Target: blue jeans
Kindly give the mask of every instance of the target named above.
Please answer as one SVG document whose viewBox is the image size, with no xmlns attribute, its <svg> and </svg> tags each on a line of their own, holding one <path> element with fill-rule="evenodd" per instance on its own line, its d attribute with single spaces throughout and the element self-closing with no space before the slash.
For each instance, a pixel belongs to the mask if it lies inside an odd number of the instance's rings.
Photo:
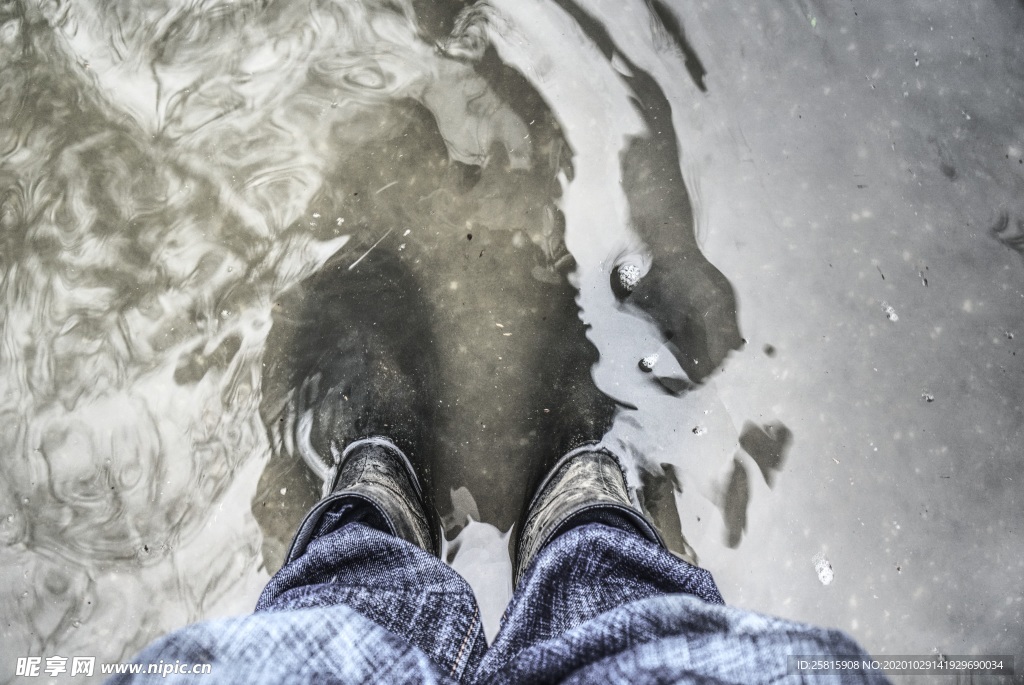
<svg viewBox="0 0 1024 685">
<path fill-rule="evenodd" d="M 735 683 L 804 682 L 802 675 L 787 675 L 787 655 L 867 656 L 850 638 L 841 633 L 725 606 L 710 573 L 684 562 L 632 531 L 590 522 L 562 533 L 538 554 L 514 593 L 493 646 L 487 648 L 475 599 L 467 582 L 437 558 L 371 526 L 365 512 L 346 511 L 339 526 L 324 525 L 303 555 L 280 570 L 268 583 L 253 615 L 194 624 L 156 641 L 136 657 L 136 663 L 211 663 L 210 675 L 170 676 L 163 681 L 257 685 L 295 682 L 468 683 L 653 683 L 670 682 Z M 817 676 L 809 683 L 885 683 L 879 673 L 861 672 L 841 676 Z M 111 682 L 129 682 L 129 677 L 117 676 Z"/>
</svg>

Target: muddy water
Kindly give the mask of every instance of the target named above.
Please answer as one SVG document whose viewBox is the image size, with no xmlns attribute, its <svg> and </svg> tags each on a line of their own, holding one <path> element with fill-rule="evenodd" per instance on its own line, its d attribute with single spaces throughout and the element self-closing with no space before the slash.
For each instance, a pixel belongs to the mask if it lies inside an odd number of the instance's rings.
<svg viewBox="0 0 1024 685">
<path fill-rule="evenodd" d="M 331 467 L 331 435 L 381 420 L 415 441 L 449 538 L 445 557 L 475 583 L 492 630 L 508 591 L 505 538 L 532 483 L 566 445 L 600 438 L 627 455 L 632 484 L 676 552 L 712 568 L 727 599 L 751 608 L 842 627 L 878 653 L 1024 652 L 1020 521 L 1021 305 L 1022 59 L 1015 37 L 1024 11 L 1010 2 L 891 8 L 788 2 L 690 7 L 660 2 L 325 3 L 35 3 L 0 4 L 1 413 L 0 514 L 3 678 L 20 655 L 82 654 L 117 661 L 163 632 L 207 616 L 247 612 Z M 395 385 L 361 381 L 373 367 L 401 371 Z M 624 263 L 643 275 L 632 293 L 615 286 Z M 380 417 L 365 416 L 365 406 L 392 407 Z"/>
</svg>

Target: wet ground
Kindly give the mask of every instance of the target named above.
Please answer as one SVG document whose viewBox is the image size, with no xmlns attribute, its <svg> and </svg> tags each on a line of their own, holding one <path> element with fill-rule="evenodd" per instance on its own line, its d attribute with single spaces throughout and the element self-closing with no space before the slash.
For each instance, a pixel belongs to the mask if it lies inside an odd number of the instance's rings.
<svg viewBox="0 0 1024 685">
<path fill-rule="evenodd" d="M 510 589 L 506 534 L 544 465 L 581 439 L 600 438 L 627 456 L 632 484 L 675 551 L 711 569 L 729 603 L 848 630 L 873 654 L 1013 654 L 1024 669 L 1024 510 L 1018 485 L 1024 476 L 1024 201 L 1024 5 L 1018 2 L 865 3 L 782 0 L 760 3 L 497 1 L 472 5 L 417 2 L 36 4 L 0 3 L 0 290 L 3 294 L 0 351 L 0 575 L 0 677 L 12 678 L 16 656 L 72 654 L 125 659 L 154 637 L 198 618 L 247 612 L 331 467 L 331 436 L 383 420 L 417 446 L 449 538 L 445 557 L 475 584 L 491 635 Z M 633 289 L 621 287 L 626 264 L 641 276 Z M 366 405 L 404 407 L 372 417 Z"/>
</svg>

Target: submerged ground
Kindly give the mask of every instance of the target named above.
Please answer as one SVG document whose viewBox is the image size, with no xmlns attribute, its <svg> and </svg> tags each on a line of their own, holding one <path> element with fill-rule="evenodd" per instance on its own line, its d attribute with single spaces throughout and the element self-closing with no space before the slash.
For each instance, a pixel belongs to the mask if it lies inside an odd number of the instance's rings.
<svg viewBox="0 0 1024 685">
<path fill-rule="evenodd" d="M 592 432 L 605 412 L 615 414 L 606 442 L 629 456 L 632 482 L 674 549 L 712 570 L 728 603 L 848 630 L 873 654 L 1014 654 L 1024 668 L 1024 508 L 1019 489 L 1024 473 L 1024 201 L 1024 7 L 1018 2 L 715 2 L 495 1 L 476 5 L 384 2 L 36 4 L 0 3 L 0 416 L 0 645 L 0 679 L 11 679 L 16 656 L 79 654 L 117 662 L 167 630 L 201 618 L 249 611 L 331 463 L 307 438 L 304 410 L 319 390 L 310 368 L 320 351 L 345 330 L 433 379 L 432 483 L 449 539 L 447 557 L 477 587 L 490 633 L 510 591 L 504 538 L 534 477 L 573 434 Z M 635 263 L 645 275 L 632 295 L 614 291 L 615 267 Z M 658 354 L 650 374 L 637 363 Z"/>
</svg>

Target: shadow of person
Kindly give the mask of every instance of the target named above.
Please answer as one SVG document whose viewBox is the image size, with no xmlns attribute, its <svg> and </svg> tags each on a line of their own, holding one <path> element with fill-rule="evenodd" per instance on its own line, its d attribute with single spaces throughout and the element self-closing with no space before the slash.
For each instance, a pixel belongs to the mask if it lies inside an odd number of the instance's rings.
<svg viewBox="0 0 1024 685">
<path fill-rule="evenodd" d="M 318 216 L 343 220 L 354 237 L 329 265 L 279 302 L 267 350 L 261 412 L 276 450 L 252 506 L 267 532 L 272 511 L 295 524 L 318 494 L 317 482 L 330 475 L 332 440 L 359 437 L 355 419 L 371 407 L 345 413 L 318 404 L 358 401 L 392 407 L 391 424 L 378 415 L 374 430 L 386 433 L 396 422 L 415 418 L 419 424 L 405 428 L 451 536 L 465 520 L 451 494 L 465 487 L 482 519 L 505 531 L 514 524 L 523 503 L 551 463 L 572 446 L 604 436 L 616 405 L 597 388 L 590 372 L 598 357 L 579 315 L 576 289 L 567 281 L 574 264 L 564 245 L 558 177 L 572 178 L 571 153 L 556 116 L 529 83 L 485 48 L 472 72 L 486 81 L 495 102 L 505 102 L 529 131 L 530 151 L 494 144 L 478 165 L 451 157 L 451 136 L 467 136 L 450 112 L 441 127 L 435 110 L 448 112 L 431 99 L 397 106 L 393 134 L 347 151 L 311 206 Z M 740 344 L 734 295 L 727 280 L 701 253 L 694 234 L 693 212 L 680 169 L 669 104 L 655 82 L 634 65 L 628 78 L 651 134 L 633 139 L 621 159 L 632 223 L 652 255 L 651 268 L 621 306 L 658 324 L 690 379 L 700 383 Z M 407 376 L 394 387 L 414 388 L 397 401 L 382 401 L 387 385 L 366 382 L 366 368 L 386 369 Z M 289 478 L 304 495 L 285 494 Z M 456 83 L 436 86 L 437 93 L 461 89 Z M 289 533 L 268 535 L 283 547 Z M 423 409 L 402 411 L 401 402 L 414 403 Z M 588 24 L 580 14 L 583 30 L 600 32 Z M 359 383 L 376 389 L 358 392 Z"/>
<path fill-rule="evenodd" d="M 488 243 L 503 269 L 501 292 L 488 294 L 484 285 L 493 285 L 493 261 L 478 259 L 480 266 L 468 269 L 456 253 L 443 260 L 459 268 L 468 288 L 479 285 L 484 297 L 465 297 L 430 285 L 437 280 L 409 268 L 396 254 L 383 251 L 367 256 L 362 274 L 349 272 L 350 254 L 344 253 L 279 301 L 266 355 L 261 412 L 275 449 L 254 502 L 254 512 L 272 541 L 268 557 L 286 542 L 292 528 L 319 493 L 318 488 L 348 441 L 369 435 L 389 436 L 412 457 L 443 511 L 450 493 L 464 487 L 475 496 L 481 518 L 503 529 L 510 528 L 532 489 L 557 457 L 582 442 L 601 439 L 609 425 L 615 405 L 594 385 L 590 371 L 598 356 L 579 318 L 572 286 L 541 283 L 530 277 L 534 259 L 525 259 L 506 234 Z M 502 326 L 475 326 L 485 311 L 506 310 Z M 436 266 L 437 275 L 451 273 L 451 267 Z"/>
<path fill-rule="evenodd" d="M 348 155 L 312 206 L 329 227 L 337 216 L 354 230 L 352 240 L 319 272 L 289 291 L 276 303 L 263 366 L 261 414 L 274 451 L 253 501 L 253 510 L 265 533 L 264 557 L 269 565 L 281 558 L 293 528 L 318 495 L 342 441 L 373 432 L 394 437 L 419 465 L 452 536 L 465 521 L 451 495 L 462 487 L 472 494 L 481 519 L 504 530 L 512 526 L 533 487 L 560 454 L 587 440 L 599 440 L 609 427 L 616 404 L 597 389 L 590 372 L 599 357 L 579 316 L 575 289 L 566 278 L 573 265 L 561 238 L 562 223 L 554 202 L 560 189 L 554 178 L 563 163 L 550 117 L 535 115 L 533 137 L 538 159 L 529 169 L 518 168 L 496 147 L 486 167 L 452 162 L 429 112 L 410 103 L 402 128 L 387 142 L 371 142 Z"/>
</svg>

